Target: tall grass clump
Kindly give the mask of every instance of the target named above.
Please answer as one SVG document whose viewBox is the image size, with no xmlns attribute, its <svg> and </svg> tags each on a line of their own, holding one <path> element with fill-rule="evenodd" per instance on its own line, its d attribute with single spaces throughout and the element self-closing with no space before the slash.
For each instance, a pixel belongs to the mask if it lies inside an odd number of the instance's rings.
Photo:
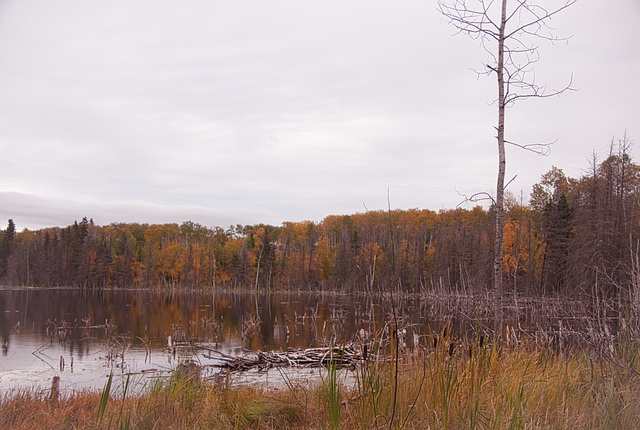
<svg viewBox="0 0 640 430">
<path fill-rule="evenodd" d="M 113 377 L 112 372 L 109 376 L 101 395 L 98 405 L 97 420 L 97 426 L 99 427 L 101 426 L 109 399 Z"/>
<path fill-rule="evenodd" d="M 340 373 L 339 369 L 341 368 L 344 357 L 344 345 L 339 349 L 337 358 L 334 354 L 335 348 L 331 348 L 329 360 L 326 367 L 326 376 L 323 376 L 321 371 L 321 376 L 320 397 L 327 421 L 332 429 L 340 429 L 340 417 L 342 405 L 342 387 L 339 379 Z"/>
<path fill-rule="evenodd" d="M 115 423 L 115 428 L 127 430 L 130 428 L 131 422 L 131 410 L 127 411 L 126 416 L 124 412 L 127 395 L 129 392 L 131 380 L 130 375 L 127 375 L 126 381 L 123 390 L 122 398 L 120 401 L 120 407 L 118 417 L 111 416 L 105 428 L 111 428 L 114 423 L 114 418 L 116 418 Z M 111 373 L 100 396 L 98 407 L 96 423 L 97 428 L 103 428 L 103 421 L 107 406 L 110 399 L 111 390 L 113 379 L 113 373 Z"/>
</svg>

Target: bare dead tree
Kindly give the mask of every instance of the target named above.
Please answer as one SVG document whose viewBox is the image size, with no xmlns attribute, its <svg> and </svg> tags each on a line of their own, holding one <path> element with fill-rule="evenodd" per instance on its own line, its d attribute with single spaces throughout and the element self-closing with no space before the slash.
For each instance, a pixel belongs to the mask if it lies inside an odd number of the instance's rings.
<svg viewBox="0 0 640 430">
<path fill-rule="evenodd" d="M 496 194 L 494 204 L 496 218 L 494 260 L 493 267 L 494 289 L 496 296 L 496 323 L 497 335 L 501 329 L 503 317 L 502 305 L 503 285 L 504 201 L 506 162 L 505 144 L 510 144 L 538 154 L 547 154 L 550 144 L 520 144 L 505 139 L 505 110 L 518 100 L 532 98 L 545 98 L 559 95 L 571 89 L 571 79 L 566 86 L 559 89 L 547 90 L 546 86 L 537 84 L 534 67 L 539 59 L 538 43 L 542 41 L 555 42 L 568 40 L 557 36 L 549 21 L 557 14 L 573 5 L 578 0 L 563 0 L 551 10 L 531 0 L 438 0 L 437 7 L 440 13 L 461 33 L 480 41 L 482 47 L 489 55 L 481 70 L 476 70 L 477 74 L 497 76 L 498 96 L 496 102 L 498 110 L 497 130 L 498 155 L 498 172 Z"/>
</svg>

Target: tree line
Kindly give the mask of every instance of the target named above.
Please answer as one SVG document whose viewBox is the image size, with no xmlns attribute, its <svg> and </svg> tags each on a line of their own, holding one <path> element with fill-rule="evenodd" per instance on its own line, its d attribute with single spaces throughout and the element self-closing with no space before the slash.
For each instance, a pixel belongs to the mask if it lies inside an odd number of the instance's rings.
<svg viewBox="0 0 640 430">
<path fill-rule="evenodd" d="M 279 226 L 259 224 L 209 228 L 190 221 L 179 224 L 113 224 L 101 227 L 86 218 L 67 227 L 16 232 L 12 219 L 0 235 L 0 279 L 3 285 L 53 287 L 58 286 L 130 288 L 134 287 L 209 288 L 218 287 L 269 290 L 326 290 L 356 292 L 383 292 L 392 289 L 407 292 L 442 290 L 468 292 L 491 290 L 495 219 L 494 209 L 477 206 L 470 209 L 373 211 L 342 216 L 332 215 L 319 222 L 286 222 Z M 595 153 L 581 178 L 571 178 L 555 167 L 543 175 L 526 203 L 523 196 L 506 195 L 505 208 L 503 268 L 505 291 L 532 294 L 561 295 L 598 294 L 605 298 L 626 299 L 640 293 L 636 285 L 640 276 L 638 257 L 640 234 L 640 167 L 630 157 L 630 141 L 625 137 L 611 144 L 606 158 L 601 163 Z"/>
</svg>

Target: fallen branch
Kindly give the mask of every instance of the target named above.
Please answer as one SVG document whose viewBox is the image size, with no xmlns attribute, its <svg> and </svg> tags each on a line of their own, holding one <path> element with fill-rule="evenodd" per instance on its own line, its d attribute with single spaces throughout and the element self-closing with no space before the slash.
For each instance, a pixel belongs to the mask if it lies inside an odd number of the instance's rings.
<svg viewBox="0 0 640 430">
<path fill-rule="evenodd" d="M 274 367 L 323 367 L 331 364 L 343 368 L 354 367 L 360 362 L 364 360 L 362 353 L 351 345 L 343 347 L 337 347 L 298 349 L 290 349 L 284 352 L 268 351 L 251 351 L 247 354 L 242 356 L 232 356 L 204 345 L 191 344 L 188 346 L 206 351 L 205 358 L 216 360 L 220 362 L 211 366 L 227 369 L 231 371 L 245 371 L 253 369 L 263 370 Z"/>
</svg>

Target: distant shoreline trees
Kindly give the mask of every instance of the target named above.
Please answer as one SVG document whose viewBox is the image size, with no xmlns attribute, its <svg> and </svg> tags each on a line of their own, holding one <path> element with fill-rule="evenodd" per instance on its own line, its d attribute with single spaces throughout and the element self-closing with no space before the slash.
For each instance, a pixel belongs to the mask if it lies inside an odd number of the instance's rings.
<svg viewBox="0 0 640 430">
<path fill-rule="evenodd" d="M 219 227 L 209 228 L 189 221 L 181 224 L 150 225 L 133 223 L 98 226 L 86 218 L 67 227 L 17 232 L 12 219 L 0 235 L 0 284 L 7 286 L 102 288 L 150 288 L 165 287 L 179 289 L 222 287 L 232 289 L 334 291 L 376 293 L 400 290 L 409 293 L 447 292 L 468 294 L 491 291 L 495 217 L 493 211 L 475 207 L 471 209 L 374 211 L 342 216 L 332 215 L 319 222 L 285 222 L 280 226 L 264 225 Z M 626 137 L 612 143 L 606 159 L 598 164 L 595 155 L 587 174 L 579 178 L 568 178 L 560 169 L 551 168 L 534 187 L 529 205 L 507 193 L 505 204 L 505 237 L 503 265 L 505 290 L 529 295 L 595 296 L 622 301 L 640 296 L 639 283 L 640 264 L 634 264 L 640 238 L 640 166 L 630 159 L 630 140 Z"/>
</svg>

